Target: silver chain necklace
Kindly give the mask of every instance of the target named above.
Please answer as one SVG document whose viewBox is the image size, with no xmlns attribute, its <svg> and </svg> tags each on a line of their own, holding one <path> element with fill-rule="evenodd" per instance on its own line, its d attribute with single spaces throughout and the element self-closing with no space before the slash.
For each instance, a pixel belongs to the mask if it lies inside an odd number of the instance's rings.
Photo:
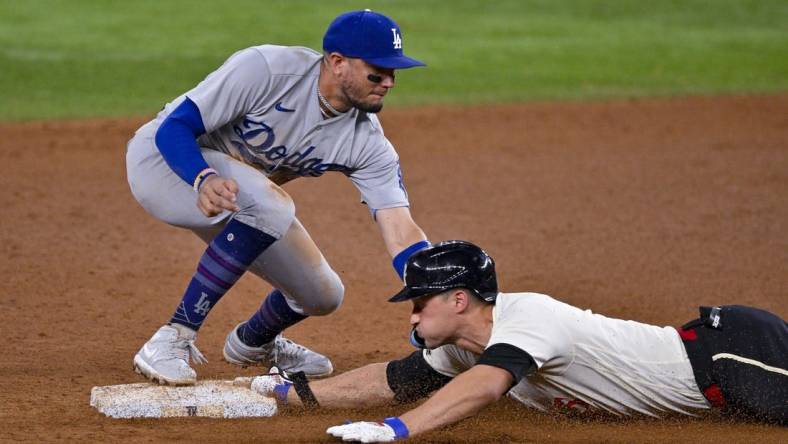
<svg viewBox="0 0 788 444">
<path fill-rule="evenodd" d="M 333 117 L 338 116 L 344 114 L 343 112 L 340 112 L 334 108 L 320 92 L 319 86 L 316 88 L 319 101 L 324 106 L 326 110 L 333 114 L 333 116 L 329 116 L 324 113 L 327 117 Z"/>
</svg>

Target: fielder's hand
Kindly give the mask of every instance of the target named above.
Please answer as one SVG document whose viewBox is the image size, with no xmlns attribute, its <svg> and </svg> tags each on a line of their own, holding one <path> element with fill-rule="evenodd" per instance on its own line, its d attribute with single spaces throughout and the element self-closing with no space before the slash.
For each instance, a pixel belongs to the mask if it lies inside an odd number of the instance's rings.
<svg viewBox="0 0 788 444">
<path fill-rule="evenodd" d="M 375 422 L 355 422 L 328 428 L 326 432 L 335 437 L 340 438 L 344 441 L 354 441 L 366 443 L 389 442 L 399 439 L 403 439 L 408 437 L 408 430 L 404 423 L 396 417 L 385 418 L 383 423 Z"/>
<path fill-rule="evenodd" d="M 236 204 L 236 196 L 238 192 L 238 184 L 232 179 L 226 179 L 218 175 L 214 174 L 205 179 L 204 182 L 200 185 L 199 190 L 197 206 L 207 218 L 220 214 L 224 210 L 236 212 L 241 210 Z"/>
</svg>

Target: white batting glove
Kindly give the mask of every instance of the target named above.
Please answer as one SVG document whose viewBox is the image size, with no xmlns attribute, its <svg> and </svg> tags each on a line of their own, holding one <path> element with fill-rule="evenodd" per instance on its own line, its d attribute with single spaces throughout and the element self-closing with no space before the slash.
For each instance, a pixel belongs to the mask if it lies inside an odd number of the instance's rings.
<svg viewBox="0 0 788 444">
<path fill-rule="evenodd" d="M 355 422 L 328 428 L 326 432 L 335 437 L 340 438 L 344 441 L 355 441 L 365 443 L 390 442 L 399 439 L 403 439 L 408 437 L 408 430 L 404 423 L 398 418 L 394 417 L 390 417 L 385 419 L 382 423 L 378 422 Z"/>
<path fill-rule="evenodd" d="M 252 380 L 251 386 L 251 390 L 261 395 L 276 398 L 279 402 L 283 404 L 287 402 L 287 396 L 288 392 L 292 386 L 292 382 L 284 376 L 277 367 L 270 367 L 269 374 L 256 377 Z"/>
</svg>

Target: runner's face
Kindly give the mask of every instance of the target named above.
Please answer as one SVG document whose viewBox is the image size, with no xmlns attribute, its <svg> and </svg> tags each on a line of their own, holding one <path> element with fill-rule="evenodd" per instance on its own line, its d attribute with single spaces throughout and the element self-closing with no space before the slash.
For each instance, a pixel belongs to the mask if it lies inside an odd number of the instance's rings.
<svg viewBox="0 0 788 444">
<path fill-rule="evenodd" d="M 445 297 L 446 293 L 439 293 L 441 294 L 420 297 L 412 300 L 413 306 L 410 322 L 415 328 L 419 336 L 423 338 L 427 347 L 432 349 L 452 342 L 454 333 L 453 329 L 454 309 L 453 298 L 449 297 Z"/>
</svg>

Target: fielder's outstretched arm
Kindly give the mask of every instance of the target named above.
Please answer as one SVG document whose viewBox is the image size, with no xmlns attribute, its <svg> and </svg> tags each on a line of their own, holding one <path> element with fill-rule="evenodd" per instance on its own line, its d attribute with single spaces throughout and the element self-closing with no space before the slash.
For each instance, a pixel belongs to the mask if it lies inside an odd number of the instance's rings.
<svg viewBox="0 0 788 444">
<path fill-rule="evenodd" d="M 375 219 L 378 224 L 387 249 L 392 258 L 392 264 L 399 277 L 403 278 L 405 263 L 412 254 L 430 245 L 424 233 L 412 218 L 409 208 L 405 207 L 377 210 Z"/>
<path fill-rule="evenodd" d="M 375 218 L 378 224 L 387 249 L 391 256 L 394 257 L 398 254 L 412 245 L 421 241 L 426 241 L 427 239 L 425 234 L 412 218 L 410 211 L 408 207 L 396 207 L 377 211 Z"/>
</svg>

